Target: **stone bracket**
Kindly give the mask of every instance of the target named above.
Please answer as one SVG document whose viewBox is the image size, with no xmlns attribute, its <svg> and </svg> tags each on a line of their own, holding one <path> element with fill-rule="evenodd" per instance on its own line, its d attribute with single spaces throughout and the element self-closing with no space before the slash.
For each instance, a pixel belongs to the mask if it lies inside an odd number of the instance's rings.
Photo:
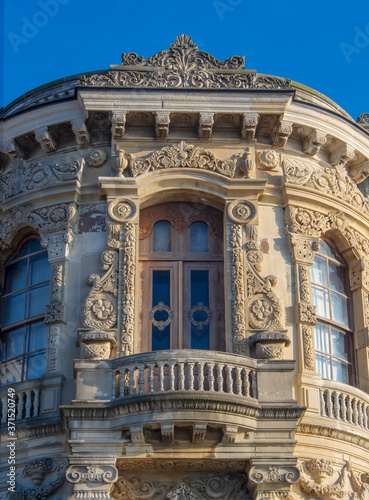
<svg viewBox="0 0 369 500">
<path fill-rule="evenodd" d="M 273 146 L 278 147 L 284 147 L 290 135 L 292 134 L 293 130 L 293 123 L 282 120 L 278 124 L 276 128 L 273 133 Z"/>
<path fill-rule="evenodd" d="M 157 138 L 165 139 L 167 138 L 169 133 L 170 117 L 170 113 L 166 111 L 159 111 L 155 113 L 155 133 Z"/>
<path fill-rule="evenodd" d="M 112 116 L 112 126 L 111 128 L 112 140 L 117 141 L 122 140 L 124 136 L 125 132 L 126 118 L 126 113 L 122 113 L 116 114 L 114 113 Z"/>
<path fill-rule="evenodd" d="M 198 135 L 200 139 L 208 140 L 211 138 L 213 125 L 214 123 L 214 117 L 213 113 L 200 113 L 199 122 Z"/>
<path fill-rule="evenodd" d="M 84 120 L 80 119 L 82 120 L 73 120 L 72 123 L 72 130 L 75 136 L 76 140 L 79 145 L 85 145 L 90 143 L 90 135 L 87 129 L 87 127 Z"/>
<path fill-rule="evenodd" d="M 254 142 L 255 140 L 256 129 L 260 118 L 260 115 L 257 113 L 243 113 L 242 116 L 243 120 L 242 122 L 241 135 L 244 140 L 248 142 Z"/>
<path fill-rule="evenodd" d="M 340 164 L 344 166 L 349 160 L 353 160 L 355 157 L 355 148 L 347 144 L 343 144 L 335 150 L 330 154 L 330 161 L 333 166 L 336 166 Z"/>
<path fill-rule="evenodd" d="M 57 147 L 56 139 L 53 136 L 50 132 L 49 133 L 48 127 L 42 127 L 42 128 L 35 130 L 35 138 L 45 153 L 52 153 L 56 151 Z"/>
<path fill-rule="evenodd" d="M 327 139 L 327 134 L 324 132 L 315 129 L 303 142 L 302 147 L 305 154 L 312 157 L 316 155 L 319 151 L 322 146 L 326 143 Z"/>
</svg>

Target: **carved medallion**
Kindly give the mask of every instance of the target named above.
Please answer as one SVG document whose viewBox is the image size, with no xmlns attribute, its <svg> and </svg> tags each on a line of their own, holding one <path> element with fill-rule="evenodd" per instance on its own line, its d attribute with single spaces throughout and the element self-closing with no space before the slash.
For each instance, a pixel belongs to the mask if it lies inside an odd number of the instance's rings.
<svg viewBox="0 0 369 500">
<path fill-rule="evenodd" d="M 97 168 L 101 167 L 106 161 L 107 157 L 108 156 L 106 151 L 102 149 L 98 149 L 96 150 L 95 150 L 91 153 L 85 158 L 86 162 L 90 167 Z"/>
<path fill-rule="evenodd" d="M 260 152 L 259 152 L 258 156 L 261 167 L 265 170 L 274 170 L 278 167 L 279 163 L 279 155 L 272 150 L 267 149 L 269 150 L 264 150 Z"/>
<path fill-rule="evenodd" d="M 256 215 L 256 209 L 254 205 L 248 201 L 244 201 L 236 200 L 229 204 L 227 212 L 228 216 L 232 221 L 240 224 L 244 224 L 248 223 L 254 219 Z"/>
<path fill-rule="evenodd" d="M 108 209 L 109 216 L 115 221 L 120 222 L 125 222 L 129 220 L 134 218 L 137 212 L 135 204 L 131 201 L 126 199 L 116 199 L 109 204 Z"/>
</svg>

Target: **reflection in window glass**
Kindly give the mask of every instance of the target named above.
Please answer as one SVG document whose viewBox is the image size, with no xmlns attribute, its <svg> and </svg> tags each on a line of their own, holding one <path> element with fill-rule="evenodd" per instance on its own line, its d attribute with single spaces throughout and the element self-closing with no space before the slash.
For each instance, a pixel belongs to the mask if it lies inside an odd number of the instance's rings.
<svg viewBox="0 0 369 500">
<path fill-rule="evenodd" d="M 163 220 L 155 223 L 153 229 L 154 233 L 153 240 L 153 252 L 171 252 L 171 224 L 167 221 Z"/>
<path fill-rule="evenodd" d="M 192 314 L 191 329 L 191 349 L 202 349 L 206 350 L 210 349 L 210 333 L 209 320 L 210 310 L 208 313 L 209 303 L 209 270 L 191 270 L 191 308 L 193 312 Z"/>
<path fill-rule="evenodd" d="M 151 314 L 152 322 L 152 351 L 161 350 L 170 348 L 170 337 L 171 329 L 170 324 L 171 320 L 170 315 L 170 270 L 153 270 L 153 277 L 152 302 L 152 310 Z"/>
<path fill-rule="evenodd" d="M 208 225 L 203 222 L 194 222 L 191 226 L 191 252 L 208 252 Z"/>
</svg>

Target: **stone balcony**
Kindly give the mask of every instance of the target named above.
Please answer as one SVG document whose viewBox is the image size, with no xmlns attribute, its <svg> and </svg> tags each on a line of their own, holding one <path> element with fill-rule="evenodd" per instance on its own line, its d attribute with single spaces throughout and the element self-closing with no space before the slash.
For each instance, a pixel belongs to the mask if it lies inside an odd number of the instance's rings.
<svg viewBox="0 0 369 500">
<path fill-rule="evenodd" d="M 236 446 L 236 458 L 240 458 L 247 448 L 256 446 L 270 454 L 272 449 L 282 449 L 288 454 L 292 452 L 294 444 L 293 433 L 304 410 L 292 397 L 292 373 L 295 361 L 271 360 L 259 360 L 223 352 L 191 350 L 170 350 L 131 355 L 121 358 L 104 360 L 86 359 L 75 361 L 77 393 L 72 405 L 61 407 L 65 423 L 71 431 L 71 444 L 75 452 L 79 452 L 88 445 L 90 453 L 93 446 L 114 446 L 121 451 L 122 445 L 127 450 L 139 447 L 160 448 L 162 452 L 165 445 L 176 446 L 184 441 L 209 447 L 220 446 L 219 450 L 223 447 Z M 99 438 L 90 439 L 95 429 L 99 431 Z M 274 446 L 278 442 L 281 448 Z"/>
</svg>

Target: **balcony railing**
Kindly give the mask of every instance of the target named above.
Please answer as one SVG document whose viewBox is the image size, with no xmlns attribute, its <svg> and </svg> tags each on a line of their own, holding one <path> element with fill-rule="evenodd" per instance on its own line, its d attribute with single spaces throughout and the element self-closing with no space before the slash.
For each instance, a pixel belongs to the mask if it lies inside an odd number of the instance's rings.
<svg viewBox="0 0 369 500">
<path fill-rule="evenodd" d="M 333 389 L 328 388 L 324 389 L 320 389 L 320 402 L 321 416 L 335 419 L 340 421 L 358 426 L 369 431 L 369 394 L 367 398 L 361 397 L 348 391 L 342 391 L 338 389 Z"/>
<path fill-rule="evenodd" d="M 256 371 L 253 366 L 245 366 L 246 358 L 241 358 L 239 363 L 235 360 L 238 356 L 216 353 L 212 353 L 221 360 L 204 358 L 204 352 L 190 351 L 170 351 L 170 359 L 168 359 L 168 352 L 158 352 L 132 356 L 128 357 L 126 361 L 122 357 L 119 361 L 119 367 L 115 372 L 115 376 L 113 380 L 113 398 L 123 398 L 136 395 L 182 391 L 192 393 L 196 392 L 225 393 L 248 398 L 257 399 L 257 384 Z"/>
<path fill-rule="evenodd" d="M 34 389 L 16 391 L 12 397 L 5 396 L 1 397 L 1 408 L 0 413 L 1 419 L 1 423 L 5 423 L 7 421 L 7 417 L 9 414 L 9 420 L 15 420 L 17 421 L 39 416 L 40 406 L 40 389 L 36 388 Z"/>
</svg>

